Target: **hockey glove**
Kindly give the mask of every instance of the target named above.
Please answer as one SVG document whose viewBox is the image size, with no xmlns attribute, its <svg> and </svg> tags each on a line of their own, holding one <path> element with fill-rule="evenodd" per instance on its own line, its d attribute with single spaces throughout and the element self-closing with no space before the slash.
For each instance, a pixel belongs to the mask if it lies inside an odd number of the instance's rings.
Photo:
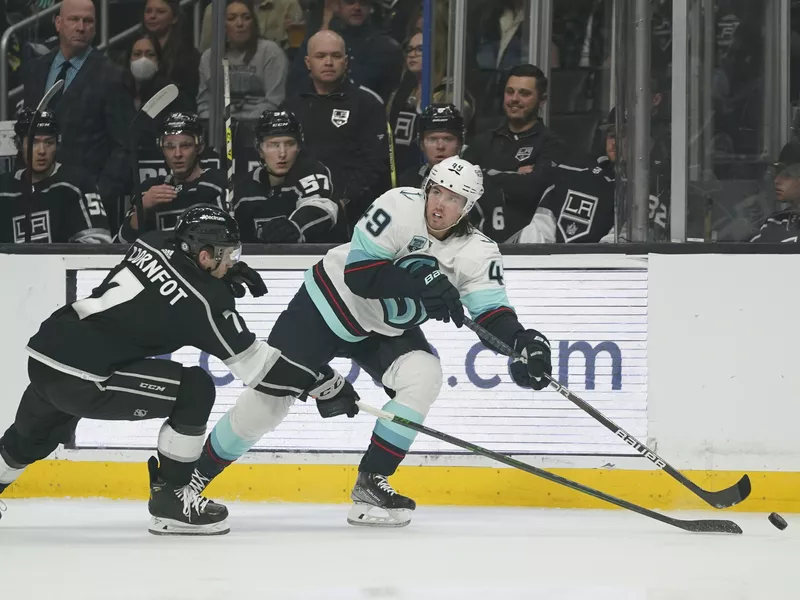
<svg viewBox="0 0 800 600">
<path fill-rule="evenodd" d="M 464 310 L 460 298 L 460 294 L 440 269 L 424 265 L 413 272 L 420 286 L 418 297 L 429 318 L 447 323 L 452 319 L 453 323 L 459 328 L 463 326 L 464 316 Z"/>
<path fill-rule="evenodd" d="M 551 351 L 549 342 L 545 336 L 536 330 L 528 329 L 517 334 L 514 346 L 516 351 L 526 358 L 527 364 L 521 360 L 513 360 L 509 368 L 512 379 L 521 387 L 529 387 L 535 390 L 541 390 L 549 385 L 549 381 L 542 376 L 546 373 L 552 375 Z"/>
<path fill-rule="evenodd" d="M 314 388 L 308 391 L 308 395 L 315 398 L 320 415 L 324 418 L 329 418 L 345 414 L 352 419 L 359 411 L 356 403 L 360 398 L 350 383 L 345 380 L 337 371 L 326 365 L 321 370 Z"/>
<path fill-rule="evenodd" d="M 286 216 L 281 216 L 269 220 L 259 226 L 258 235 L 258 239 L 265 243 L 279 244 L 280 243 L 300 243 L 302 240 L 302 234 L 298 225 Z"/>
<path fill-rule="evenodd" d="M 253 297 L 259 297 L 268 293 L 267 287 L 259 273 L 243 262 L 238 262 L 228 269 L 222 280 L 228 285 L 235 298 L 242 298 L 245 294 L 245 285 L 248 289 Z"/>
</svg>

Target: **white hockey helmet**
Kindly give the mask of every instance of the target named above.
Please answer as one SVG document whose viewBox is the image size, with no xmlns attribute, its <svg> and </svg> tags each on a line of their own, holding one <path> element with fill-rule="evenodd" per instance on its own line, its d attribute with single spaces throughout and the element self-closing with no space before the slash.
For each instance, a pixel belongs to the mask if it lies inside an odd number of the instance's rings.
<svg viewBox="0 0 800 600">
<path fill-rule="evenodd" d="M 484 192 L 482 172 L 480 168 L 461 158 L 455 156 L 446 159 L 432 168 L 423 183 L 422 188 L 426 198 L 431 184 L 436 184 L 465 197 L 466 201 L 463 214 L 467 215 Z"/>
</svg>

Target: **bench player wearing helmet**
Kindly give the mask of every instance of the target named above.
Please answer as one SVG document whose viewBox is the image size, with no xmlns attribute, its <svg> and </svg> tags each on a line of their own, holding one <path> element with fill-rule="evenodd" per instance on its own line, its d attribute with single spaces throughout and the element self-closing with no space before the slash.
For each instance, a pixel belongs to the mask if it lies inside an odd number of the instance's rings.
<svg viewBox="0 0 800 600">
<path fill-rule="evenodd" d="M 464 145 L 465 135 L 465 123 L 460 111 L 452 104 L 430 104 L 419 117 L 419 145 L 427 163 L 405 171 L 398 178 L 398 185 L 402 187 L 420 187 L 434 166 L 448 158 L 459 156 Z M 505 197 L 501 188 L 490 180 L 484 179 L 484 192 L 469 213 L 469 220 L 472 225 L 492 239 L 499 242 L 505 239 Z"/>
<path fill-rule="evenodd" d="M 511 374 L 519 385 L 540 389 L 547 386 L 542 374 L 551 372 L 549 341 L 539 332 L 522 328 L 504 289 L 502 259 L 495 242 L 473 228 L 465 217 L 483 193 L 481 169 L 454 156 L 433 167 L 421 188 L 404 187 L 391 190 L 374 201 L 356 226 L 351 242 L 330 250 L 324 259 L 306 272 L 305 282 L 270 331 L 269 342 L 293 368 L 268 374 L 263 383 L 273 389 L 274 401 L 268 405 L 241 401 L 228 411 L 211 433 L 197 467 L 204 479 L 212 479 L 285 418 L 293 401 L 307 388 L 309 378 L 336 356 L 351 358 L 374 379 L 381 381 L 391 398 L 385 409 L 421 424 L 439 393 L 443 377 L 438 357 L 434 356 L 419 326 L 429 318 L 463 325 L 464 305 L 478 322 L 526 356 L 528 363 L 512 363 Z M 351 496 L 355 503 L 347 519 L 354 525 L 401 526 L 409 524 L 415 501 L 394 491 L 387 479 L 397 469 L 415 438 L 416 432 L 379 420 L 359 468 L 359 474 Z M 357 413 L 353 395 L 317 401 L 322 417 Z"/>
<path fill-rule="evenodd" d="M 258 274 L 239 260 L 241 246 L 238 226 L 233 218 L 216 206 L 200 205 L 186 210 L 179 218 L 174 233 L 150 232 L 138 238 L 125 257 L 89 296 L 63 307 L 44 321 L 27 346 L 30 383 L 21 400 L 14 423 L 0 439 L 0 493 L 12 483 L 30 463 L 46 458 L 61 443 L 69 442 L 81 418 L 132 421 L 160 418 L 165 419 L 158 436 L 158 459 L 151 457 L 150 531 L 157 534 L 227 534 L 227 508 L 203 498 L 195 467 L 203 443 L 207 421 L 215 399 L 215 384 L 201 367 L 185 367 L 178 362 L 148 357 L 171 353 L 184 346 L 193 346 L 223 360 L 230 370 L 248 385 L 257 386 L 260 375 L 275 358 L 266 345 L 257 341 L 235 309 L 234 296 L 244 295 L 243 284 L 257 297 L 268 291 Z"/>
<path fill-rule="evenodd" d="M 340 242 L 346 239 L 345 219 L 340 219 L 340 209 L 329 169 L 321 162 L 307 155 L 302 125 L 291 111 L 263 111 L 256 129 L 256 147 L 262 164 L 236 183 L 233 204 L 234 215 L 241 226 L 243 242 L 286 243 L 315 243 Z"/>
</svg>

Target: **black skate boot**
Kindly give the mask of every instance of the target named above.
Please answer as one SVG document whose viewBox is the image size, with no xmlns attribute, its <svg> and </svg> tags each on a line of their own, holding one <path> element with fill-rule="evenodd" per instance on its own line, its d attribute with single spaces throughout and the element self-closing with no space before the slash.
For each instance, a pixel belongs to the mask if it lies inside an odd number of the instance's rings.
<svg viewBox="0 0 800 600">
<path fill-rule="evenodd" d="M 347 520 L 351 525 L 381 527 L 404 527 L 410 523 L 412 511 L 417 507 L 414 500 L 397 493 L 388 482 L 386 476 L 373 473 L 359 472 L 351 497 L 355 504 L 350 510 Z"/>
<path fill-rule="evenodd" d="M 195 470 L 190 483 L 179 488 L 166 482 L 159 476 L 158 461 L 155 457 L 150 457 L 148 464 L 150 479 L 150 498 L 148 506 L 152 518 L 148 530 L 155 535 L 226 535 L 230 530 L 226 520 L 228 513 L 227 508 L 204 497 L 200 493 L 208 481 Z"/>
</svg>

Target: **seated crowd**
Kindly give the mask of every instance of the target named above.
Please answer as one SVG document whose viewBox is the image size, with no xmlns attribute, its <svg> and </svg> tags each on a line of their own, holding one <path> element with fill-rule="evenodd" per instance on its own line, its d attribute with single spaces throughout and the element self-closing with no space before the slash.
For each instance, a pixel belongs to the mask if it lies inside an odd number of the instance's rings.
<svg viewBox="0 0 800 600">
<path fill-rule="evenodd" d="M 585 243 L 625 240 L 616 228 L 615 175 L 618 140 L 624 138 L 613 109 L 597 133 L 596 155 L 568 145 L 538 118 L 548 95 L 548 78 L 533 64 L 505 65 L 496 97 L 505 116 L 488 126 L 476 116 L 482 110 L 468 91 L 461 111 L 453 105 L 442 69 L 433 64 L 432 105 L 422 106 L 422 20 L 419 0 L 398 3 L 396 10 L 379 21 L 373 0 L 321 0 L 304 11 L 297 0 L 256 4 L 251 0 L 228 0 L 224 57 L 228 59 L 236 164 L 235 178 L 229 182 L 207 140 L 211 84 L 211 8 L 206 11 L 199 48 L 193 46 L 177 0 L 146 0 L 140 33 L 120 57 L 108 56 L 93 47 L 97 18 L 92 0 L 65 0 L 55 21 L 59 48 L 24 65 L 24 100 L 14 133 L 19 153 L 15 170 L 0 176 L 0 193 L 14 198 L 0 214 L 0 242 L 130 242 L 147 229 L 170 230 L 181 210 L 198 203 L 216 204 L 235 214 L 247 243 L 323 243 L 347 241 L 351 229 L 373 200 L 396 185 L 421 187 L 432 166 L 457 154 L 482 168 L 486 192 L 470 215 L 474 226 L 499 243 Z M 650 240 L 668 240 L 670 166 L 657 150 L 668 131 L 655 144 L 651 159 Z M 33 134 L 32 201 L 26 202 L 27 131 L 33 108 L 57 80 L 64 80 L 63 89 L 53 98 Z M 176 84 L 179 95 L 157 119 L 141 119 L 131 128 L 138 109 L 167 84 Z M 777 185 L 791 204 L 795 180 L 800 178 L 800 152 L 783 152 Z M 769 230 L 748 232 L 746 239 L 773 239 L 775 226 L 794 231 L 793 210 L 772 217 Z M 654 94 L 654 116 L 661 102 L 660 94 Z"/>
</svg>

